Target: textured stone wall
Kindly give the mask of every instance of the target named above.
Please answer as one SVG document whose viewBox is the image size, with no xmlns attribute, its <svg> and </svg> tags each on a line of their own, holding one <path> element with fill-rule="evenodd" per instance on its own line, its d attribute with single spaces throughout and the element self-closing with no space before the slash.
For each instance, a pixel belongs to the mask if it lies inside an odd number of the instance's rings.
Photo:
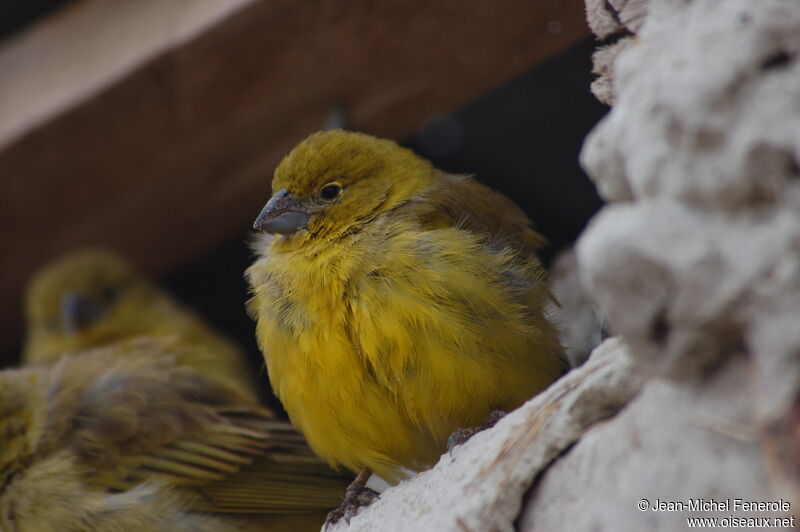
<svg viewBox="0 0 800 532">
<path fill-rule="evenodd" d="M 523 529 L 555 521 L 563 516 L 547 503 L 569 491 L 583 509 L 575 518 L 578 530 L 686 529 L 685 518 L 698 512 L 635 512 L 637 500 L 741 499 L 790 501 L 795 514 L 800 506 L 797 491 L 800 438 L 797 424 L 800 351 L 800 3 L 792 0 L 710 0 L 633 2 L 639 15 L 635 28 L 624 24 L 625 2 L 603 3 L 617 27 L 608 31 L 622 38 L 596 54 L 596 70 L 604 74 L 593 88 L 598 96 L 615 103 L 612 111 L 587 139 L 582 156 L 583 164 L 609 204 L 592 223 L 578 244 L 578 262 L 586 290 L 607 315 L 611 328 L 626 340 L 634 356 L 652 361 L 655 372 L 643 391 L 615 421 L 588 434 L 542 477 L 526 510 Z M 732 511 L 711 516 L 772 517 L 788 513 Z"/>
</svg>

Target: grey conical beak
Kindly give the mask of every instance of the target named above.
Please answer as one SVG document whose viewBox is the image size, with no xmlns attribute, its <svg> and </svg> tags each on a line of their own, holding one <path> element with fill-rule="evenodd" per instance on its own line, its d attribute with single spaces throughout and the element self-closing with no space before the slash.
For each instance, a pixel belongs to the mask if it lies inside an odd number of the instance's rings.
<svg viewBox="0 0 800 532">
<path fill-rule="evenodd" d="M 82 294 L 78 293 L 68 293 L 63 296 L 61 300 L 61 306 L 62 324 L 65 331 L 69 334 L 76 334 L 93 324 L 102 314 L 103 310 L 101 306 Z"/>
<path fill-rule="evenodd" d="M 270 233 L 285 234 L 291 234 L 302 228 L 307 228 L 308 221 L 310 216 L 294 195 L 290 194 L 287 189 L 282 189 L 275 193 L 263 208 L 259 214 L 253 225 L 254 229 Z"/>
</svg>

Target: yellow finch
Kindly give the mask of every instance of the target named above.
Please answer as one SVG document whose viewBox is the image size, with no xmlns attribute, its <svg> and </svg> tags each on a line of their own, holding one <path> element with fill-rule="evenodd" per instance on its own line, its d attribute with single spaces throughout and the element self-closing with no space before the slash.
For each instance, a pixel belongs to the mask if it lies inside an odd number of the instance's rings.
<svg viewBox="0 0 800 532">
<path fill-rule="evenodd" d="M 100 250 L 83 250 L 68 254 L 48 264 L 35 274 L 26 291 L 26 308 L 27 336 L 23 354 L 24 363 L 52 362 L 66 351 L 99 346 L 143 335 L 154 337 L 173 337 L 188 345 L 202 346 L 195 359 L 185 361 L 206 374 L 230 378 L 249 390 L 255 390 L 255 380 L 240 349 L 215 331 L 196 314 L 181 306 L 162 290 L 139 274 L 121 257 L 111 252 Z"/>
<path fill-rule="evenodd" d="M 226 380 L 216 380 L 181 362 L 194 359 L 193 349 L 167 340 L 142 338 L 76 354 L 67 354 L 54 363 L 0 372 L 0 529 L 19 532 L 316 530 L 322 521 L 321 510 L 335 507 L 346 483 L 312 455 L 299 435 Z"/>
<path fill-rule="evenodd" d="M 357 471 L 370 469 L 391 482 L 402 476 L 400 466 L 416 470 L 430 467 L 444 450 L 449 436 L 456 428 L 477 425 L 494 409 L 512 410 L 556 379 L 568 368 L 554 330 L 544 317 L 542 309 L 550 297 L 543 269 L 533 252 L 543 241 L 530 227 L 530 220 L 512 201 L 465 176 L 448 175 L 396 143 L 353 132 L 333 130 L 314 134 L 297 146 L 277 167 L 272 185 L 273 195 L 254 223 L 255 228 L 276 235 L 259 238 L 254 244 L 259 257 L 246 273 L 254 294 L 249 307 L 257 322 L 257 336 L 267 364 L 270 381 L 295 426 L 301 430 L 316 453 L 328 461 Z"/>
<path fill-rule="evenodd" d="M 204 485 L 210 482 L 223 505 L 211 511 L 272 515 L 236 521 L 234 526 L 269 525 L 270 530 L 319 530 L 326 509 L 334 507 L 348 481 L 313 456 L 297 430 L 257 404 L 241 350 L 211 329 L 202 320 L 138 274 L 122 258 L 110 252 L 94 250 L 73 253 L 46 266 L 34 278 L 27 291 L 26 304 L 28 331 L 24 360 L 39 364 L 36 370 L 8 373 L 8 381 L 67 370 L 45 369 L 63 357 L 74 357 L 57 365 L 72 372 L 59 383 L 83 393 L 104 395 L 111 385 L 122 388 L 116 404 L 110 397 L 105 410 L 71 412 L 74 403 L 56 400 L 37 406 L 40 396 L 14 392 L 16 407 L 7 406 L 9 399 L 0 395 L 0 408 L 22 408 L 42 417 L 44 408 L 58 418 L 76 415 L 85 423 L 124 428 L 124 437 L 153 443 L 150 460 L 138 446 L 98 449 L 117 460 L 133 460 L 141 470 L 177 472 L 173 477 L 157 478 L 168 487 L 187 483 L 182 473 Z M 184 499 L 141 485 L 153 476 L 137 475 L 122 493 L 131 494 L 115 500 L 125 501 L 131 514 L 165 511 L 177 521 L 165 528 L 193 530 L 195 521 L 208 524 L 210 531 L 219 524 L 217 518 L 190 516 L 180 510 Z M 159 411 L 172 412 L 178 422 L 183 408 L 212 407 L 220 389 L 231 399 L 209 418 L 208 429 L 191 431 L 179 445 L 168 440 L 146 440 L 165 425 Z M 95 499 L 120 488 L 118 479 L 104 474 L 92 477 L 90 489 L 82 476 L 75 485 L 63 486 L 62 496 L 79 500 L 85 491 Z M 191 398 L 170 389 L 158 390 L 154 387 L 180 384 L 162 371 L 172 372 L 193 385 Z M 51 436 L 52 453 L 73 446 L 72 435 Z M 103 509 L 89 503 L 70 515 L 64 505 L 64 518 L 77 519 Z M 60 460 L 56 461 L 66 474 L 80 476 L 85 464 Z M 101 345 L 110 345 L 107 351 L 70 356 L 70 350 L 84 350 Z M 244 433 L 259 442 L 235 441 L 240 415 Z M 20 457 L 15 466 L 24 471 L 28 463 Z M 194 498 L 208 499 L 209 492 L 194 492 Z M 46 478 L 38 489 L 49 490 L 51 482 Z M 55 519 L 55 513 L 44 512 L 42 519 Z M 140 344 L 122 342 L 137 338 Z M 105 440 L 96 443 L 100 448 L 108 444 Z M 96 530 L 117 529 L 104 525 Z M 247 424 L 250 418 L 257 420 L 254 426 Z M 24 434 L 21 441 L 27 441 L 32 436 Z M 226 449 L 226 441 L 236 449 Z M 0 430 L 0 449 L 4 441 Z"/>
</svg>

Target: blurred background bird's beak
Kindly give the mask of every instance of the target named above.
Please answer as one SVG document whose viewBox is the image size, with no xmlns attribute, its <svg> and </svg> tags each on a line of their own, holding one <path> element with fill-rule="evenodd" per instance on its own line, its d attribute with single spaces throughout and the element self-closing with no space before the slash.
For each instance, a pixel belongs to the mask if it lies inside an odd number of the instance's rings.
<svg viewBox="0 0 800 532">
<path fill-rule="evenodd" d="M 253 225 L 254 229 L 270 233 L 291 234 L 302 228 L 306 228 L 310 216 L 294 195 L 290 194 L 287 189 L 281 189 L 273 195 L 261 211 Z"/>
<path fill-rule="evenodd" d="M 84 295 L 79 293 L 68 293 L 62 299 L 61 309 L 62 321 L 64 329 L 67 333 L 73 335 L 78 333 L 92 324 L 101 315 L 102 311 L 101 306 Z"/>
</svg>

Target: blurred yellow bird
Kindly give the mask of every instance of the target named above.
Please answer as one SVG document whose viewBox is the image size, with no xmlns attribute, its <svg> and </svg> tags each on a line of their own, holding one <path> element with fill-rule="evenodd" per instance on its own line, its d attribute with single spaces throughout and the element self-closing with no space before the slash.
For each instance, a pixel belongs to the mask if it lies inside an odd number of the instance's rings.
<svg viewBox="0 0 800 532">
<path fill-rule="evenodd" d="M 323 519 L 321 511 L 335 507 L 347 482 L 312 455 L 300 435 L 226 380 L 213 379 L 182 362 L 196 358 L 195 348 L 167 340 L 142 338 L 76 354 L 66 354 L 55 363 L 0 372 L 0 530 L 27 532 L 100 531 L 159 531 L 318 530 Z"/>
<path fill-rule="evenodd" d="M 135 271 L 125 259 L 110 251 L 89 249 L 72 252 L 48 264 L 35 274 L 27 288 L 25 302 L 27 336 L 23 352 L 23 362 L 29 364 L 54 361 L 65 352 L 104 345 L 138 336 L 173 337 L 187 345 L 201 346 L 194 359 L 185 361 L 205 374 L 232 379 L 250 391 L 255 391 L 255 379 L 240 348 L 216 332 L 195 313 L 181 306 L 162 290 Z"/>
<path fill-rule="evenodd" d="M 127 483 L 120 484 L 121 465 L 106 464 L 109 473 L 85 475 L 83 462 L 55 460 L 61 474 L 78 477 L 74 484 L 57 485 L 53 477 L 44 478 L 36 490 L 55 490 L 66 499 L 94 501 L 110 491 L 119 490 L 131 516 L 162 512 L 176 520 L 166 530 L 200 529 L 216 530 L 215 526 L 268 526 L 269 530 L 319 530 L 325 511 L 336 506 L 350 478 L 336 473 L 312 454 L 301 435 L 289 424 L 257 405 L 251 377 L 241 351 L 190 311 L 178 305 L 167 294 L 135 272 L 123 258 L 109 251 L 85 250 L 72 253 L 49 264 L 34 276 L 25 296 L 28 330 L 24 359 L 37 367 L 27 372 L 8 372 L 4 378 L 9 382 L 33 378 L 40 382 L 55 372 L 70 371 L 59 382 L 66 392 L 90 394 L 99 401 L 118 388 L 119 395 L 109 395 L 99 411 L 78 410 L 72 399 L 61 401 L 58 396 L 42 405 L 39 395 L 25 395 L 22 384 L 0 398 L 0 410 L 24 409 L 26 419 L 45 415 L 43 409 L 60 419 L 76 416 L 84 423 L 121 430 L 121 437 L 151 445 L 145 449 L 138 443 L 115 448 L 112 440 L 96 441 L 96 451 L 119 461 L 135 463 L 139 472 Z M 160 411 L 179 422 L 184 408 L 220 406 L 219 412 L 210 411 L 207 429 L 178 434 L 180 443 L 152 435 L 165 427 Z M 203 508 L 212 512 L 254 514 L 245 520 L 184 513 L 186 495 L 173 498 L 174 487 L 187 484 L 208 486 L 191 492 L 190 500 L 218 501 Z M 61 512 L 65 523 L 106 510 L 99 503 L 89 502 L 69 513 L 67 504 L 36 515 L 37 522 L 59 522 Z M 48 436 L 53 454 L 77 446 L 71 434 Z M 26 472 L 30 462 L 11 448 L 5 463 Z M 191 398 L 172 388 L 183 382 L 192 383 Z M 156 489 L 141 484 L 154 478 L 167 487 Z M 218 391 L 224 389 L 231 401 L 216 404 Z M 236 425 L 242 421 L 241 433 L 257 441 L 238 440 Z M 105 352 L 81 353 L 100 345 L 110 346 Z M 20 434 L 20 441 L 28 442 L 38 431 Z M 38 492 L 23 491 L 20 500 L 36 497 Z M 174 381 L 159 372 L 173 372 L 182 379 Z M 88 530 L 115 529 L 109 524 Z M 4 447 L 4 432 L 0 429 L 0 448 Z M 155 473 L 175 473 L 163 477 Z M 0 463 L 0 487 L 3 467 Z"/>
<path fill-rule="evenodd" d="M 296 147 L 277 167 L 272 185 L 273 194 L 253 226 L 266 233 L 253 244 L 259 258 L 246 272 L 254 295 L 249 304 L 274 391 L 315 452 L 328 461 L 356 471 L 370 470 L 393 482 L 402 476 L 401 467 L 419 470 L 430 466 L 439 458 L 453 429 L 478 425 L 494 409 L 510 411 L 557 379 L 568 367 L 554 330 L 544 317 L 543 308 L 550 296 L 544 271 L 534 252 L 543 242 L 524 213 L 509 199 L 465 176 L 449 175 L 432 167 L 431 163 L 390 141 L 339 129 L 314 134 Z"/>
</svg>

